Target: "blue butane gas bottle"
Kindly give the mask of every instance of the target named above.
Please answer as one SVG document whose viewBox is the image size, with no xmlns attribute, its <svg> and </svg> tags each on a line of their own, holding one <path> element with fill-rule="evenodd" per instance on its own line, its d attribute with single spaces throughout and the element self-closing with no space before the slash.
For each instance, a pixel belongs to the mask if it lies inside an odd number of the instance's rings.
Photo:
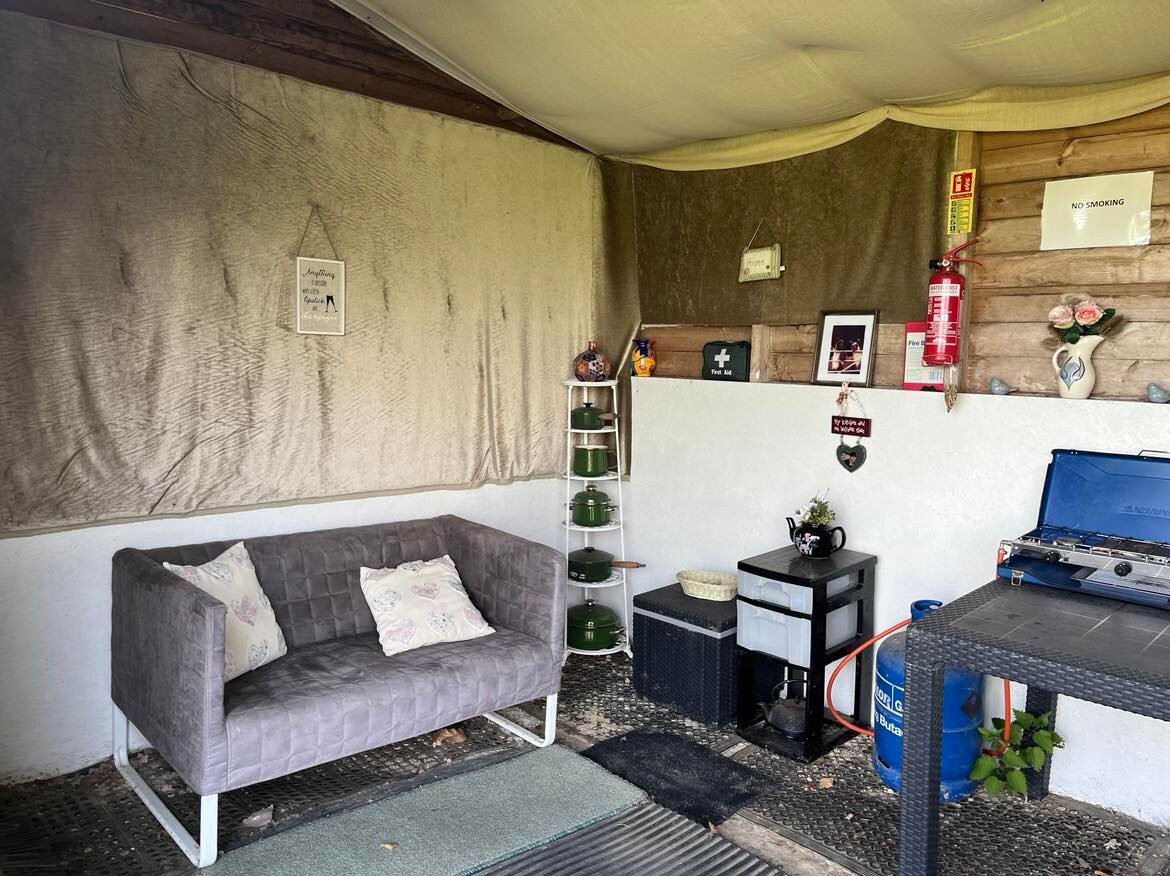
<svg viewBox="0 0 1170 876">
<path fill-rule="evenodd" d="M 977 785 L 966 777 L 980 752 L 981 740 L 978 730 L 983 718 L 983 677 L 977 673 L 949 666 L 944 673 L 940 802 L 959 801 L 970 795 Z M 875 770 L 884 783 L 895 791 L 900 791 L 902 763 L 903 701 L 905 678 L 905 631 L 888 636 L 880 645 L 876 660 L 874 747 L 873 761 Z M 919 600 L 911 604 L 911 617 L 916 621 L 943 604 L 936 600 Z"/>
</svg>

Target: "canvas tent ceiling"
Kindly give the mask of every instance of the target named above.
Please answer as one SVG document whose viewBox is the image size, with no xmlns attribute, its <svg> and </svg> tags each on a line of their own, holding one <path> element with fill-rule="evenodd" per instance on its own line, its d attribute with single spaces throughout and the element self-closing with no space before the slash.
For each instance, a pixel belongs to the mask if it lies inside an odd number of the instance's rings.
<svg viewBox="0 0 1170 876">
<path fill-rule="evenodd" d="M 526 116 L 596 152 L 638 157 L 661 166 L 689 169 L 755 163 L 835 145 L 890 117 L 937 127 L 980 129 L 1046 128 L 1090 123 L 1145 110 L 1170 100 L 1170 30 L 1170 4 L 1164 0 L 839 0 L 817 3 L 801 0 L 600 0 L 549 3 L 545 0 L 471 0 L 439 4 L 429 0 L 334 0 L 442 68 Z"/>
</svg>

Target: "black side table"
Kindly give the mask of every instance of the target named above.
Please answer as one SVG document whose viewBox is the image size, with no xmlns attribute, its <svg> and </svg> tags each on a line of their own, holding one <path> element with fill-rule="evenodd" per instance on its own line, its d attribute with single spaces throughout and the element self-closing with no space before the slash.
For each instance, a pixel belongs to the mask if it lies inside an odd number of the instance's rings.
<svg viewBox="0 0 1170 876">
<path fill-rule="evenodd" d="M 808 559 L 791 546 L 740 561 L 740 590 L 737 598 L 740 675 L 738 735 L 777 753 L 810 762 L 857 734 L 827 716 L 824 704 L 827 681 L 825 667 L 844 656 L 873 635 L 875 556 L 842 549 L 823 559 Z M 793 679 L 802 683 L 805 698 L 804 733 L 798 740 L 784 735 L 765 722 L 758 702 L 768 700 L 776 684 Z M 871 649 L 858 656 L 855 668 L 853 721 L 860 726 L 869 726 L 872 710 L 873 658 Z M 762 616 L 777 634 L 787 633 L 790 648 L 786 656 L 778 656 L 767 634 L 761 636 L 751 619 Z M 828 645 L 828 629 L 838 623 L 829 615 L 848 606 L 856 607 L 842 640 Z M 791 594 L 788 606 L 777 604 L 767 582 L 782 582 Z M 807 659 L 792 655 L 791 640 L 808 629 Z"/>
<path fill-rule="evenodd" d="M 938 812 L 943 672 L 947 664 L 1028 684 L 1027 711 L 1055 713 L 1058 693 L 1167 721 L 1170 715 L 1170 637 L 1161 635 L 1170 623 L 1170 611 L 1028 584 L 1015 586 L 1000 578 L 918 620 L 908 628 L 904 708 L 903 775 L 901 796 L 900 873 L 904 876 L 931 876 L 938 872 Z M 1029 797 L 1038 798 L 1047 793 L 1050 758 L 1041 773 L 1029 775 Z"/>
</svg>

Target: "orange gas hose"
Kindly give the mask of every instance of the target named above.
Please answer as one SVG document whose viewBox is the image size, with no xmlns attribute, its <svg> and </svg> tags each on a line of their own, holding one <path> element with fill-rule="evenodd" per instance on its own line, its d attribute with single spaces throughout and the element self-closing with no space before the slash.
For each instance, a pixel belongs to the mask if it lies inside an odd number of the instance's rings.
<svg viewBox="0 0 1170 876">
<path fill-rule="evenodd" d="M 826 694 L 827 705 L 834 719 L 843 726 L 865 736 L 874 737 L 874 731 L 854 724 L 843 717 L 835 708 L 832 701 L 833 686 L 841 670 L 859 654 L 883 638 L 911 624 L 911 618 L 907 618 L 868 639 L 844 657 L 835 668 L 829 679 Z M 1003 681 L 1005 705 L 1005 714 L 1003 735 L 1004 743 L 997 751 L 984 750 L 987 754 L 997 755 L 1005 750 L 1010 739 L 1011 721 L 1011 703 L 1010 682 L 1006 677 Z"/>
</svg>

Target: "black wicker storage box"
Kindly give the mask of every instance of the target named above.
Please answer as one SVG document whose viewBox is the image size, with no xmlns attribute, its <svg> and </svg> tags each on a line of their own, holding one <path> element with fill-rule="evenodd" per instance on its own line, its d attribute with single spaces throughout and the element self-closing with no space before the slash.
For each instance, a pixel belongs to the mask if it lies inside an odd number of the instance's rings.
<svg viewBox="0 0 1170 876">
<path fill-rule="evenodd" d="M 736 600 L 721 602 L 698 599 L 684 594 L 680 585 L 674 584 L 633 597 L 633 685 L 639 694 L 655 702 L 670 706 L 683 714 L 710 725 L 720 725 L 736 720 L 737 693 Z"/>
</svg>

